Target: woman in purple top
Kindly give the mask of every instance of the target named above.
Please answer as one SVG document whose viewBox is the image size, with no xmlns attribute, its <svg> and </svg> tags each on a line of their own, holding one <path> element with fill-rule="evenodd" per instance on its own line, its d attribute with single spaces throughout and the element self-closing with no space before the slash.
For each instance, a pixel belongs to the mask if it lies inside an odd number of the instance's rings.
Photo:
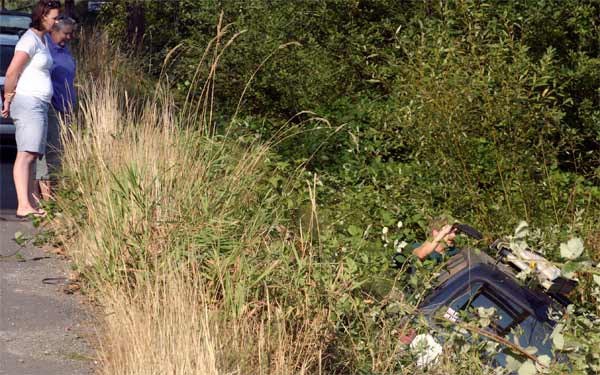
<svg viewBox="0 0 600 375">
<path fill-rule="evenodd" d="M 74 82 L 76 71 L 76 65 L 75 60 L 67 47 L 67 43 L 72 39 L 76 23 L 72 18 L 65 16 L 59 16 L 51 31 L 46 37 L 47 44 L 53 59 L 53 64 L 50 72 L 53 90 L 53 94 L 48 114 L 48 128 L 46 148 L 46 152 L 42 158 L 37 161 L 36 178 L 40 197 L 45 200 L 52 198 L 52 186 L 51 182 L 60 167 L 60 158 L 62 151 L 62 146 L 60 138 L 60 123 L 67 123 L 76 103 L 76 93 L 74 87 Z"/>
</svg>

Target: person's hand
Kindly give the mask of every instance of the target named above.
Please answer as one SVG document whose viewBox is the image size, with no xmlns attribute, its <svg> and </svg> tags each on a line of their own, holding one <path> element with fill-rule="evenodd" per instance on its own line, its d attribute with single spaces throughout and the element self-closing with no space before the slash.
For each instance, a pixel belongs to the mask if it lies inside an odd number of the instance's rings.
<svg viewBox="0 0 600 375">
<path fill-rule="evenodd" d="M 1 113 L 2 117 L 4 118 L 8 118 L 10 113 L 10 102 L 7 100 L 6 99 L 3 103 L 3 107 Z"/>
<path fill-rule="evenodd" d="M 447 224 L 440 229 L 437 234 L 433 240 L 433 242 L 439 242 L 443 241 L 445 237 L 449 234 L 454 231 L 454 229 L 453 225 Z"/>
</svg>

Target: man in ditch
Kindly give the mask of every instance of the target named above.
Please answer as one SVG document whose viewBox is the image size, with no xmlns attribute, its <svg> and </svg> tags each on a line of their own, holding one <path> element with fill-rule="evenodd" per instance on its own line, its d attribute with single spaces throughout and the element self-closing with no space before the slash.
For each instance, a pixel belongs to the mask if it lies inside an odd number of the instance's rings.
<svg viewBox="0 0 600 375">
<path fill-rule="evenodd" d="M 428 227 L 429 235 L 428 239 L 422 243 L 417 243 L 413 245 L 412 253 L 420 259 L 423 260 L 429 259 L 433 260 L 437 263 L 441 262 L 445 259 L 455 255 L 460 251 L 455 245 L 455 238 L 457 234 L 457 229 L 451 222 L 450 218 L 445 216 L 441 216 L 432 219 L 430 222 Z"/>
</svg>

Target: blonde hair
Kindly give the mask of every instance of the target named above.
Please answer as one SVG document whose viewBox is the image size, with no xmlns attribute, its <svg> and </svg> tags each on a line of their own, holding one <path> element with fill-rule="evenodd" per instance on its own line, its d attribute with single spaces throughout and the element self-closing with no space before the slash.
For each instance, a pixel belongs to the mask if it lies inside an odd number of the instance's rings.
<svg viewBox="0 0 600 375">
<path fill-rule="evenodd" d="M 53 26 L 52 29 L 54 31 L 58 31 L 62 30 L 65 26 L 71 26 L 74 28 L 76 27 L 77 23 L 74 19 L 68 16 L 61 15 L 57 20 Z"/>
<path fill-rule="evenodd" d="M 450 224 L 452 224 L 457 221 L 450 215 L 446 214 L 445 214 L 440 215 L 435 217 L 431 217 L 428 222 L 428 230 L 431 234 L 434 230 L 439 231 L 443 226 Z"/>
</svg>

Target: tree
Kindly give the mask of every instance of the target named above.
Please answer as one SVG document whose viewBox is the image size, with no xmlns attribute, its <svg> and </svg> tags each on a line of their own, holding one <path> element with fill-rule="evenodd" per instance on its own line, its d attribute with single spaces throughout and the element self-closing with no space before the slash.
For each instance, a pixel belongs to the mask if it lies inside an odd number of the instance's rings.
<svg viewBox="0 0 600 375">
<path fill-rule="evenodd" d="M 143 2 L 137 1 L 132 1 L 127 3 L 127 37 L 129 41 L 133 43 L 136 47 L 140 47 L 142 42 L 145 31 L 145 11 Z"/>
<path fill-rule="evenodd" d="M 65 14 L 68 16 L 73 17 L 74 15 L 75 4 L 75 0 L 65 0 L 65 7 L 64 5 Z"/>
</svg>

